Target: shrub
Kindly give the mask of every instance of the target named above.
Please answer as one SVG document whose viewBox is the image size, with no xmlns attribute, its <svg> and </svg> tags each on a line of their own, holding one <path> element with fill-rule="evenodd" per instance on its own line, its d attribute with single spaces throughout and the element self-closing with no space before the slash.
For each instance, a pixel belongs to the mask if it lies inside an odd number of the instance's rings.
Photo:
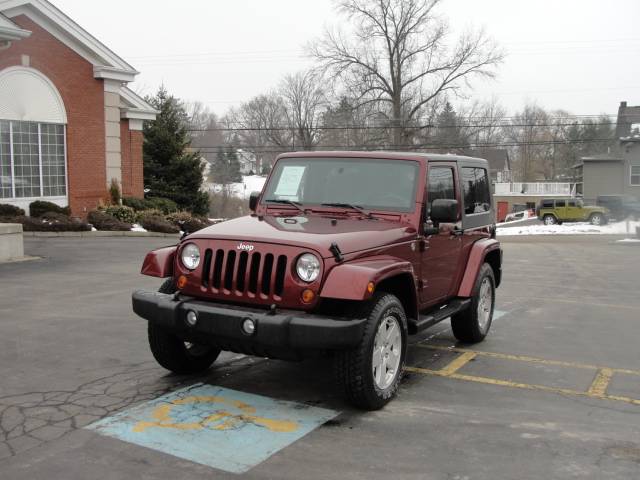
<svg viewBox="0 0 640 480">
<path fill-rule="evenodd" d="M 25 211 L 22 209 L 13 205 L 5 204 L 0 204 L 0 216 L 6 217 L 21 216 L 25 216 Z"/>
<path fill-rule="evenodd" d="M 198 231 L 209 226 L 209 222 L 205 219 L 193 216 L 188 212 L 178 212 L 167 215 L 166 218 L 169 222 L 173 224 L 182 230 L 191 233 Z"/>
<path fill-rule="evenodd" d="M 94 210 L 88 213 L 88 222 L 94 226 L 97 230 L 110 231 L 126 231 L 131 230 L 131 224 L 126 223 L 102 211 Z"/>
<path fill-rule="evenodd" d="M 249 214 L 248 201 L 240 198 L 223 193 L 210 193 L 210 206 L 209 213 L 212 218 L 219 218 L 230 219 Z"/>
<path fill-rule="evenodd" d="M 122 200 L 123 205 L 133 208 L 136 211 L 140 211 L 147 210 L 152 208 L 147 200 L 135 197 L 123 197 Z"/>
<path fill-rule="evenodd" d="M 157 209 L 162 211 L 165 215 L 171 213 L 178 211 L 177 203 L 170 199 L 159 197 L 151 197 L 146 199 L 147 204 L 149 209 Z"/>
<path fill-rule="evenodd" d="M 159 216 L 163 218 L 164 214 L 161 210 L 155 209 L 146 209 L 148 210 L 144 210 L 136 212 L 135 217 L 135 221 L 136 223 L 140 223 L 141 219 L 148 216 Z"/>
<path fill-rule="evenodd" d="M 121 221 L 130 224 L 135 222 L 136 218 L 136 213 L 134 209 L 127 206 L 123 206 L 116 205 L 104 207 L 99 209 L 105 213 L 112 216 Z"/>
<path fill-rule="evenodd" d="M 71 218 L 67 215 L 56 212 L 44 212 L 39 218 L 45 221 L 53 222 L 54 221 L 63 222 L 67 222 L 71 221 Z"/>
<path fill-rule="evenodd" d="M 139 220 L 140 225 L 147 231 L 165 233 L 179 233 L 179 228 L 172 224 L 167 221 L 163 216 L 159 215 L 148 214 L 141 217 Z"/>
<path fill-rule="evenodd" d="M 38 200 L 31 203 L 29 207 L 30 216 L 35 217 L 40 217 L 43 213 L 53 212 L 62 214 L 66 215 L 70 215 L 70 207 L 61 207 L 51 202 Z"/>
<path fill-rule="evenodd" d="M 55 219 L 20 216 L 5 220 L 14 223 L 20 223 L 23 227 L 23 231 L 42 232 L 55 232 L 78 231 L 90 231 L 91 229 L 90 225 L 80 221 L 72 219 L 64 215 L 56 213 L 59 219 Z M 1 217 L 0 222 L 6 221 Z"/>
<path fill-rule="evenodd" d="M 121 201 L 121 192 L 120 187 L 116 178 L 112 178 L 110 184 L 109 192 L 110 194 L 111 201 L 113 205 L 120 205 Z"/>
</svg>

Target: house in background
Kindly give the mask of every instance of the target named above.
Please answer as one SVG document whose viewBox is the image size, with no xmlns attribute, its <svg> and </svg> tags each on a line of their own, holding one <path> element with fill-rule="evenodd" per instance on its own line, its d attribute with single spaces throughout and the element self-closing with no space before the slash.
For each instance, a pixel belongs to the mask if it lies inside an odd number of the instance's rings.
<svg viewBox="0 0 640 480">
<path fill-rule="evenodd" d="M 108 187 L 113 178 L 120 184 L 123 195 L 143 197 L 142 127 L 144 121 L 154 119 L 157 112 L 127 86 L 139 74 L 134 68 L 46 0 L 0 0 L 0 203 L 11 203 L 27 210 L 29 203 L 39 198 L 63 205 L 70 205 L 73 215 L 83 216 L 108 197 Z"/>
<path fill-rule="evenodd" d="M 629 195 L 640 198 L 640 106 L 629 107 L 626 102 L 621 102 L 618 112 L 616 134 L 618 144 L 612 153 L 582 158 L 580 162 L 573 167 L 578 190 L 587 203 L 594 203 L 599 195 Z"/>
<path fill-rule="evenodd" d="M 490 148 L 477 148 L 467 149 L 462 152 L 463 155 L 485 159 L 488 163 L 490 176 L 492 182 L 511 182 L 513 179 L 510 159 L 508 150 L 497 148 Z"/>
</svg>

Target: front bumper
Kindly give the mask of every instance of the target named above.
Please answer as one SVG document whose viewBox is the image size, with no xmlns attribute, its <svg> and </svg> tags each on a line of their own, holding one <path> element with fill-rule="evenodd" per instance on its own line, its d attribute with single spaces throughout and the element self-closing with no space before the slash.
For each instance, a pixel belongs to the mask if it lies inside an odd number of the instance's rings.
<svg viewBox="0 0 640 480">
<path fill-rule="evenodd" d="M 298 311 L 278 311 L 274 313 L 266 311 L 203 301 L 188 297 L 138 290 L 133 293 L 132 298 L 133 309 L 136 314 L 145 319 L 187 338 L 206 336 L 216 339 L 218 343 L 230 342 L 247 346 L 258 346 L 297 350 L 306 349 L 346 349 L 358 345 L 363 335 L 365 319 L 345 319 L 316 315 Z M 250 336 L 243 332 L 241 325 L 248 318 L 252 319 L 256 326 L 254 334 Z M 191 328 L 186 322 L 187 311 L 195 311 L 198 318 L 197 324 Z"/>
</svg>

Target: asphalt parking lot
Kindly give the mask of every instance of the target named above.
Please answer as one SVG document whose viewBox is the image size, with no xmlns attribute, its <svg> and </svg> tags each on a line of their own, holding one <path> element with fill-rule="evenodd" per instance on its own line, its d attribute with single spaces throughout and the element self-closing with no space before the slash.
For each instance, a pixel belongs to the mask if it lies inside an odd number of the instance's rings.
<svg viewBox="0 0 640 480">
<path fill-rule="evenodd" d="M 278 405 L 278 423 L 258 418 L 274 432 L 286 430 L 289 411 L 331 412 L 304 434 L 258 458 L 257 446 L 248 442 L 234 449 L 248 459 L 245 478 L 319 479 L 398 478 L 437 479 L 640 478 L 640 249 L 617 245 L 604 236 L 502 238 L 505 255 L 503 285 L 498 291 L 496 320 L 487 341 L 475 346 L 456 345 L 447 321 L 425 332 L 411 347 L 407 374 L 397 399 L 379 412 L 359 412 L 347 406 L 334 386 L 330 366 L 321 360 L 287 363 L 224 353 L 206 376 L 172 376 L 155 364 L 147 347 L 145 323 L 131 312 L 130 293 L 134 288 L 157 288 L 159 280 L 137 274 L 145 252 L 168 241 L 150 238 L 28 238 L 25 252 L 42 259 L 0 265 L 0 479 L 170 479 L 235 478 L 240 475 L 166 453 L 102 434 L 95 421 L 123 418 L 148 401 L 175 407 L 205 396 L 175 397 L 176 393 L 205 388 L 249 398 L 238 405 L 265 400 Z M 214 456 L 219 452 L 204 442 L 193 455 Z M 227 429 L 241 434 L 243 428 L 231 423 Z"/>
</svg>

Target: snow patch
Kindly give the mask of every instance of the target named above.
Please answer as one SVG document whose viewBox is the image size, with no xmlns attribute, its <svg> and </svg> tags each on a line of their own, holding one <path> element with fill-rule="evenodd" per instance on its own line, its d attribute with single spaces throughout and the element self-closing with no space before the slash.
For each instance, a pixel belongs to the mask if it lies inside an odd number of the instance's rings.
<svg viewBox="0 0 640 480">
<path fill-rule="evenodd" d="M 640 222 L 636 221 L 622 221 L 599 226 L 594 226 L 587 222 L 569 223 L 564 223 L 561 225 L 545 225 L 543 224 L 509 228 L 497 229 L 497 236 L 503 236 L 536 235 L 564 235 L 587 234 L 606 234 L 610 235 L 635 234 L 635 229 L 640 226 Z M 509 222 L 510 225 L 515 222 Z"/>
<path fill-rule="evenodd" d="M 249 175 L 247 176 L 243 176 L 243 181 L 241 182 L 229 184 L 227 187 L 232 195 L 241 198 L 248 199 L 252 191 L 261 191 L 266 181 L 267 176 L 255 175 Z M 221 193 L 223 188 L 221 184 L 208 183 L 207 185 L 210 192 Z"/>
<path fill-rule="evenodd" d="M 148 231 L 141 226 L 142 225 L 137 224 L 133 224 L 131 231 L 138 232 L 146 232 Z"/>
</svg>

